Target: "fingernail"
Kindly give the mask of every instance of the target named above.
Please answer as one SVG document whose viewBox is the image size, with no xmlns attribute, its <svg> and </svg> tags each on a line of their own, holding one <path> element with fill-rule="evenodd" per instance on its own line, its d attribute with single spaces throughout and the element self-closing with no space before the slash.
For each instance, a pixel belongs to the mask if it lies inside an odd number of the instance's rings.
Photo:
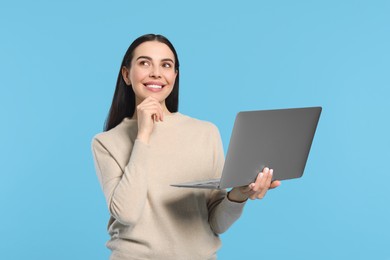
<svg viewBox="0 0 390 260">
<path fill-rule="evenodd" d="M 270 170 L 269 169 L 267 166 L 264 170 L 265 174 L 266 173 Z"/>
<path fill-rule="evenodd" d="M 273 169 L 271 169 L 269 173 L 270 173 L 271 176 L 273 173 Z"/>
<path fill-rule="evenodd" d="M 262 178 L 264 174 L 263 173 L 262 171 L 259 175 L 260 175 L 260 178 Z"/>
</svg>

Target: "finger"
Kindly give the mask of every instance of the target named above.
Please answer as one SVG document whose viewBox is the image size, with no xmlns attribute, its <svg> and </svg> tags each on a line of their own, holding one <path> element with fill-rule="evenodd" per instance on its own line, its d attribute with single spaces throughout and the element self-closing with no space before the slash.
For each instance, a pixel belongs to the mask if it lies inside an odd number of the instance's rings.
<svg viewBox="0 0 390 260">
<path fill-rule="evenodd" d="M 273 169 L 271 169 L 265 174 L 264 178 L 265 180 L 262 187 L 262 188 L 258 195 L 257 193 L 257 198 L 260 199 L 264 198 L 269 189 L 269 188 L 271 184 L 273 173 Z"/>
<path fill-rule="evenodd" d="M 144 100 L 143 102 L 159 102 L 158 99 L 155 98 L 151 96 L 149 96 L 145 99 Z"/>
<path fill-rule="evenodd" d="M 149 117 L 153 119 L 153 115 L 157 115 L 159 112 L 157 107 L 153 105 L 149 105 L 151 106 L 147 106 L 139 107 L 138 110 L 138 114 L 143 117 Z"/>
<path fill-rule="evenodd" d="M 148 104 L 156 104 L 160 110 L 162 116 L 163 114 L 163 110 L 161 104 L 159 100 L 151 96 L 150 96 L 146 99 Z"/>
<path fill-rule="evenodd" d="M 273 181 L 272 181 L 269 189 L 273 189 L 281 185 L 281 182 L 277 180 Z"/>
<path fill-rule="evenodd" d="M 269 168 L 265 167 L 267 168 L 264 168 L 262 172 L 259 173 L 256 179 L 254 189 L 253 187 L 253 191 L 257 192 L 259 191 L 261 186 L 266 180 L 264 177 L 266 173 L 267 174 L 269 170 Z"/>
<path fill-rule="evenodd" d="M 155 105 L 158 111 L 156 114 L 156 120 L 159 121 L 163 121 L 164 114 L 162 105 L 161 104 L 158 100 L 152 97 L 151 96 L 150 103 L 151 105 Z"/>
<path fill-rule="evenodd" d="M 150 120 L 151 121 L 154 123 L 154 122 L 158 122 L 157 110 L 152 108 L 148 108 L 148 109 L 141 110 L 138 114 L 138 116 L 139 120 L 146 121 Z"/>
<path fill-rule="evenodd" d="M 142 105 L 140 106 L 144 105 L 153 104 L 157 104 L 161 106 L 160 102 L 155 98 L 150 96 L 148 97 L 142 101 L 139 105 Z"/>
<path fill-rule="evenodd" d="M 272 177 L 273 170 L 271 170 L 267 167 L 263 170 L 261 179 L 254 190 L 256 193 L 251 196 L 255 199 L 262 199 L 265 195 L 269 188 Z"/>
<path fill-rule="evenodd" d="M 158 113 L 156 113 L 156 121 L 163 121 L 164 115 L 163 108 L 160 102 L 156 99 L 152 97 L 151 98 L 149 101 L 150 103 L 148 104 L 152 105 L 155 105 L 157 107 Z"/>
<path fill-rule="evenodd" d="M 155 115 L 154 120 L 155 122 L 162 121 L 164 116 L 163 109 L 159 101 L 156 99 L 152 97 L 147 97 L 149 98 L 144 100 L 147 101 L 143 104 L 142 108 L 154 108 L 156 109 L 156 113 L 154 113 Z"/>
<path fill-rule="evenodd" d="M 264 171 L 266 170 L 263 170 L 263 171 L 259 173 L 256 179 L 255 184 L 252 189 L 251 195 L 248 197 L 253 200 L 257 198 L 257 195 L 261 192 L 263 183 L 264 181 Z"/>
<path fill-rule="evenodd" d="M 268 173 L 266 183 L 265 182 L 267 189 L 270 187 L 272 181 L 273 173 L 273 169 L 270 169 Z"/>
<path fill-rule="evenodd" d="M 162 113 L 162 109 L 160 105 L 158 104 L 152 103 L 150 104 L 142 104 L 137 107 L 137 109 L 139 112 L 146 113 L 151 116 L 154 114 L 159 115 Z"/>
</svg>

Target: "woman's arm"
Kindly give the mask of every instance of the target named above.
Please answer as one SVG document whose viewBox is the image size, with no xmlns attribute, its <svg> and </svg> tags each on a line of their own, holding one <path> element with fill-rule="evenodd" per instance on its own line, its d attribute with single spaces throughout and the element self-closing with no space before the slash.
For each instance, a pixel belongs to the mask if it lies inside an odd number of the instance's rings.
<svg viewBox="0 0 390 260">
<path fill-rule="evenodd" d="M 227 194 L 225 190 L 213 190 L 210 194 L 209 200 L 207 205 L 209 212 L 209 222 L 212 229 L 216 234 L 220 234 L 224 232 L 241 216 L 245 203 L 238 203 L 231 201 L 227 198 Z M 220 178 L 222 173 L 224 162 L 224 153 L 221 139 L 220 134 L 216 126 L 213 125 L 211 130 L 213 150 L 213 166 L 212 170 L 215 178 Z"/>
<path fill-rule="evenodd" d="M 137 106 L 136 114 L 138 129 L 138 134 L 133 146 L 128 164 L 122 169 L 113 155 L 102 142 L 95 138 L 92 143 L 92 147 L 97 174 L 107 201 L 110 214 L 121 223 L 125 225 L 135 225 L 141 215 L 145 205 L 147 193 L 147 178 L 149 170 L 150 161 L 149 150 L 149 139 L 154 127 L 154 120 L 163 121 L 163 110 L 161 105 L 158 100 L 152 97 L 148 97 Z"/>
<path fill-rule="evenodd" d="M 102 188 L 104 193 L 110 214 L 121 223 L 125 225 L 135 225 L 141 216 L 146 200 L 147 192 L 148 160 L 149 146 L 138 140 L 135 141 L 128 164 L 122 169 L 114 157 L 101 141 L 95 138 L 92 142 L 92 148 L 95 164 L 96 171 Z"/>
<path fill-rule="evenodd" d="M 213 190 L 212 193 L 211 198 L 208 204 L 209 212 L 209 222 L 212 229 L 216 234 L 221 234 L 225 232 L 242 214 L 245 202 L 239 203 L 230 201 L 227 197 L 226 191 L 222 190 Z"/>
<path fill-rule="evenodd" d="M 245 203 L 248 198 L 252 199 L 262 199 L 268 190 L 278 187 L 281 184 L 280 181 L 275 181 L 271 182 L 273 170 L 271 169 L 265 168 L 258 176 L 255 182 L 250 184 L 247 186 L 234 188 L 226 195 L 226 191 L 214 190 L 211 194 L 208 205 L 209 211 L 209 222 L 211 227 L 215 233 L 220 234 L 224 232 L 241 216 Z M 215 156 L 214 157 L 214 171 L 218 174 L 217 178 L 219 177 L 222 171 L 224 162 L 224 156 L 222 144 L 218 130 L 215 126 L 214 134 L 214 138 L 216 141 L 214 145 Z"/>
</svg>

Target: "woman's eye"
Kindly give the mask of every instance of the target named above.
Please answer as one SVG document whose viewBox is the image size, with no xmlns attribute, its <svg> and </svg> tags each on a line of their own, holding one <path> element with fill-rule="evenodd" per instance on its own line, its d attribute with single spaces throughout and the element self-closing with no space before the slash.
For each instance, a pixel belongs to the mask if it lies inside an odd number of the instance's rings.
<svg viewBox="0 0 390 260">
<path fill-rule="evenodd" d="M 164 63 L 161 65 L 165 68 L 170 68 L 173 66 L 169 63 Z"/>
<path fill-rule="evenodd" d="M 140 65 L 145 66 L 149 66 L 149 62 L 147 61 L 140 61 Z"/>
</svg>

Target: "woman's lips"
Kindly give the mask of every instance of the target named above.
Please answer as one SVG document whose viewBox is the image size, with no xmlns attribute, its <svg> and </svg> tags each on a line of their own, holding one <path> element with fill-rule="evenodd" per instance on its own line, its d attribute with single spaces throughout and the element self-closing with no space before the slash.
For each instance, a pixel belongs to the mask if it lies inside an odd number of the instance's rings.
<svg viewBox="0 0 390 260">
<path fill-rule="evenodd" d="M 157 92 L 161 91 L 164 86 L 163 85 L 153 84 L 145 84 L 145 86 L 148 90 L 153 92 Z"/>
</svg>

